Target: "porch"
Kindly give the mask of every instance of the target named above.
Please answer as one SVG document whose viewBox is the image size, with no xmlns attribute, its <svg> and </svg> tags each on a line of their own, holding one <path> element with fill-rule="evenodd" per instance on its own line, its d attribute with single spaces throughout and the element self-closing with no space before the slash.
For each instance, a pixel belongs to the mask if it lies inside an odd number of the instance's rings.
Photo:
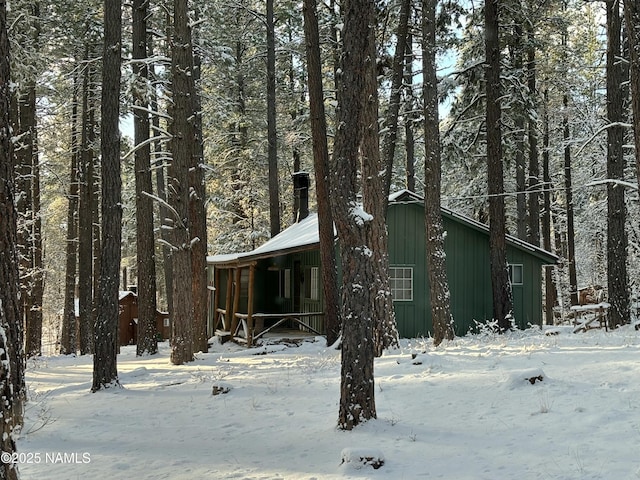
<svg viewBox="0 0 640 480">
<path fill-rule="evenodd" d="M 318 268 L 309 266 L 309 256 L 303 252 L 295 252 L 287 254 L 255 258 L 250 260 L 236 257 L 214 257 L 209 261 L 210 287 L 210 332 L 222 341 L 232 340 L 250 347 L 270 335 L 281 333 L 286 327 L 289 333 L 296 331 L 302 334 L 323 335 L 324 314 L 321 296 Z"/>
</svg>

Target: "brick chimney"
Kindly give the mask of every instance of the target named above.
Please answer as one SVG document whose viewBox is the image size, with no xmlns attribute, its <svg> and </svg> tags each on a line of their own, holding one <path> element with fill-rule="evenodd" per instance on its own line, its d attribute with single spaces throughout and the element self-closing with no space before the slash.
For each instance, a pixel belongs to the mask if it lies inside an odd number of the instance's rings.
<svg viewBox="0 0 640 480">
<path fill-rule="evenodd" d="M 306 172 L 297 172 L 293 174 L 294 194 L 294 205 L 296 213 L 295 221 L 299 222 L 309 215 L 309 174 Z"/>
</svg>

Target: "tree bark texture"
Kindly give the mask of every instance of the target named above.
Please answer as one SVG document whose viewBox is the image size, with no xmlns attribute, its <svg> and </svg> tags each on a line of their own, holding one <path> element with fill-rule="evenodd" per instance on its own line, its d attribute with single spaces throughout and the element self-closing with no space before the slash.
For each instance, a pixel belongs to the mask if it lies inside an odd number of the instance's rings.
<svg viewBox="0 0 640 480">
<path fill-rule="evenodd" d="M 528 115 L 528 133 L 529 155 L 528 186 L 529 194 L 528 198 L 527 233 L 527 241 L 532 244 L 538 246 L 540 245 L 540 183 L 539 178 L 540 172 L 538 146 L 538 129 L 536 116 Z M 527 32 L 527 65 L 526 67 L 529 98 L 532 110 L 537 110 L 536 52 L 535 40 L 532 23 L 528 23 Z"/>
<path fill-rule="evenodd" d="M 208 349 L 208 337 L 207 324 L 208 312 L 207 265 L 206 261 L 207 251 L 207 229 L 206 206 L 205 162 L 202 129 L 202 108 L 199 87 L 201 72 L 200 55 L 195 54 L 194 48 L 192 48 L 193 66 L 193 81 L 191 85 L 192 90 L 190 96 L 193 102 L 193 114 L 190 118 L 193 130 L 193 152 L 191 156 L 190 181 L 191 192 L 189 206 L 189 217 L 191 237 L 194 239 L 191 250 L 194 315 L 193 319 L 194 351 L 206 353 Z"/>
<path fill-rule="evenodd" d="M 545 90 L 544 95 L 543 118 L 543 180 L 544 191 L 543 196 L 542 233 L 543 248 L 547 251 L 551 251 L 552 247 L 551 232 L 551 191 L 553 186 L 551 180 L 549 147 L 550 143 L 548 100 L 548 90 Z M 552 326 L 555 322 L 553 309 L 555 304 L 557 295 L 555 285 L 553 278 L 553 266 L 544 266 L 545 278 L 545 303 L 544 307 L 545 317 L 545 323 Z"/>
<path fill-rule="evenodd" d="M 485 29 L 486 65 L 485 69 L 486 87 L 486 124 L 489 202 L 490 230 L 490 259 L 493 299 L 493 315 L 499 329 L 503 331 L 511 328 L 512 304 L 511 290 L 506 260 L 506 220 L 504 200 L 504 187 L 501 138 L 500 71 L 499 21 L 498 0 L 487 0 L 485 7 Z"/>
<path fill-rule="evenodd" d="M 102 193 L 101 212 L 102 220 L 100 256 L 105 259 L 101 264 L 97 297 L 97 317 L 94 327 L 93 392 L 119 385 L 117 369 L 119 302 L 119 278 L 121 258 L 121 241 L 122 227 L 120 141 L 119 122 L 119 100 L 121 73 L 121 32 L 122 28 L 121 1 L 105 0 L 104 7 L 104 40 L 101 108 L 101 153 Z"/>
<path fill-rule="evenodd" d="M 333 216 L 331 210 L 329 176 L 329 157 L 327 141 L 327 132 L 322 81 L 322 69 L 320 53 L 320 41 L 317 14 L 317 5 L 316 0 L 305 0 L 303 4 L 304 24 L 306 44 L 307 67 L 311 130 L 312 138 L 318 214 L 318 222 L 324 301 L 325 309 L 324 316 L 327 339 L 327 345 L 332 345 L 339 339 L 341 324 L 340 309 L 335 251 L 335 240 Z"/>
<path fill-rule="evenodd" d="M 405 137 L 406 188 L 413 193 L 416 189 L 415 162 L 415 146 L 414 129 L 417 124 L 417 103 L 414 93 L 414 80 L 413 63 L 415 59 L 413 52 L 413 35 L 408 32 L 407 37 L 405 56 L 405 77 L 404 84 L 405 98 L 403 110 Z"/>
<path fill-rule="evenodd" d="M 79 206 L 78 229 L 78 295 L 79 347 L 81 355 L 91 353 L 92 335 L 92 314 L 94 297 L 93 286 L 94 265 L 93 260 L 93 229 L 94 217 L 93 172 L 94 160 L 93 147 L 90 140 L 93 136 L 92 132 L 95 127 L 91 121 L 92 117 L 89 110 L 93 108 L 90 90 L 92 68 L 89 62 L 89 48 L 85 45 L 84 59 L 86 63 L 83 77 L 82 100 L 82 121 L 81 148 L 79 170 Z"/>
<path fill-rule="evenodd" d="M 397 141 L 398 122 L 403 84 L 405 61 L 405 54 L 408 50 L 407 46 L 409 17 L 411 10 L 411 0 L 401 0 L 397 32 L 397 40 L 393 59 L 392 72 L 392 79 L 388 110 L 384 127 L 388 131 L 383 137 L 383 160 L 385 168 L 384 190 L 387 197 L 390 193 L 393 171 L 394 158 Z"/>
<path fill-rule="evenodd" d="M 193 290 L 184 286 L 193 286 L 191 260 L 191 232 L 189 226 L 189 216 L 190 170 L 193 152 L 194 130 L 190 119 L 193 114 L 193 56 L 187 9 L 187 0 L 175 0 L 174 5 L 174 30 L 172 42 L 172 73 L 173 115 L 171 148 L 172 162 L 169 171 L 169 202 L 175 212 L 172 221 L 172 284 L 173 299 L 171 351 L 171 362 L 176 365 L 192 361 L 194 357 L 193 332 L 193 319 L 194 311 Z"/>
<path fill-rule="evenodd" d="M 519 100 L 515 102 L 514 106 L 515 114 L 514 124 L 515 132 L 514 131 L 516 148 L 515 157 L 516 179 L 516 219 L 517 237 L 526 241 L 527 235 L 527 205 L 525 165 L 525 143 L 524 139 L 525 131 L 526 106 L 519 95 Z M 514 12 L 515 19 L 513 28 L 512 55 L 513 67 L 516 75 L 523 71 L 523 47 L 522 43 L 523 33 L 522 23 L 523 17 L 521 10 Z"/>
<path fill-rule="evenodd" d="M 563 116 L 564 161 L 564 173 L 566 204 L 567 230 L 567 258 L 569 277 L 569 284 L 571 305 L 578 305 L 578 300 L 577 274 L 575 250 L 575 228 L 573 199 L 571 146 L 569 141 L 570 137 L 570 132 L 568 112 L 568 95 L 564 93 L 563 98 L 564 111 Z"/>
<path fill-rule="evenodd" d="M 625 120 L 624 107 L 627 89 L 622 87 L 627 78 L 624 65 L 620 60 L 622 56 L 621 39 L 622 22 L 619 9 L 621 3 L 617 0 L 608 0 L 606 4 L 607 8 L 607 74 L 606 78 L 607 96 L 607 111 L 608 121 L 614 124 L 607 128 L 607 176 L 610 181 L 607 185 L 607 205 L 608 209 L 607 236 L 607 263 L 608 295 L 611 306 L 608 313 L 609 327 L 614 328 L 630 322 L 629 287 L 627 269 L 627 234 L 625 226 L 626 212 L 624 188 L 614 181 L 624 179 L 625 158 L 623 150 L 625 138 L 624 126 L 619 125 Z"/>
<path fill-rule="evenodd" d="M 434 345 L 438 345 L 444 340 L 454 339 L 453 320 L 450 308 L 450 294 L 446 266 L 446 256 L 444 248 L 444 231 L 441 213 L 441 150 L 439 122 L 436 67 L 436 8 L 437 0 L 423 0 L 422 30 L 423 34 L 423 83 L 425 146 L 425 215 L 427 263 Z"/>
<path fill-rule="evenodd" d="M 375 355 L 380 357 L 385 349 L 400 346 L 389 279 L 388 234 L 386 220 L 386 212 L 388 197 L 384 188 L 384 167 L 380 152 L 380 143 L 378 119 L 378 105 L 377 56 L 374 22 L 369 27 L 368 49 L 365 53 L 364 86 L 362 121 L 362 139 L 360 147 L 362 171 L 362 199 L 364 211 L 371 215 L 368 245 L 371 251 L 375 273 L 372 278 L 370 287 L 374 308 L 374 333 Z"/>
<path fill-rule="evenodd" d="M 640 6 L 636 0 L 624 0 L 625 21 L 627 28 L 629 42 L 630 60 L 630 79 L 631 101 L 633 120 L 633 134 L 635 150 L 636 168 L 637 181 L 640 189 Z"/>
<path fill-rule="evenodd" d="M 10 121 L 11 75 L 6 2 L 2 1 L 0 5 L 0 281 L 2 285 L 0 292 L 0 375 L 0 413 L 3 420 L 1 429 L 0 446 L 2 452 L 13 453 L 16 449 L 13 429 L 22 421 L 22 394 L 24 390 L 24 370 L 22 345 L 17 334 L 21 326 L 19 300 L 19 271 L 17 245 L 17 212 L 15 206 L 14 159 Z M 0 479 L 15 480 L 19 478 L 17 467 L 13 464 L 2 462 L 0 466 Z"/>
<path fill-rule="evenodd" d="M 162 241 L 162 262 L 167 311 L 173 312 L 171 252 L 169 245 L 171 240 L 169 231 L 162 227 L 165 218 L 169 218 L 170 214 L 167 205 L 168 198 L 165 173 L 166 169 L 165 162 L 164 143 L 159 139 L 154 140 L 154 163 L 156 190 L 157 196 L 164 202 L 160 202 L 158 206 L 158 214 L 160 226 L 159 231 L 159 237 Z M 159 115 L 154 114 L 152 118 L 152 125 L 155 138 L 161 133 Z M 158 95 L 155 86 L 151 96 L 151 111 L 158 112 Z M 155 70 L 155 65 L 151 65 L 150 71 L 152 79 L 154 86 L 158 80 L 158 76 Z M 149 35 L 149 53 L 152 57 L 154 53 L 152 40 L 153 36 Z"/>
<path fill-rule="evenodd" d="M 339 239 L 342 264 L 342 311 L 343 327 L 341 389 L 338 424 L 341 429 L 350 430 L 362 422 L 376 417 L 374 379 L 373 373 L 375 348 L 374 338 L 377 286 L 372 281 L 377 273 L 371 242 L 375 235 L 373 217 L 359 206 L 356 197 L 358 190 L 358 171 L 360 152 L 368 122 L 367 107 L 368 77 L 374 69 L 375 57 L 371 56 L 372 27 L 375 23 L 373 2 L 368 0 L 353 0 L 343 3 L 344 19 L 342 63 L 342 77 L 339 81 L 340 88 L 337 93 L 337 129 L 331 166 L 331 189 L 333 214 Z"/>
<path fill-rule="evenodd" d="M 27 270 L 21 275 L 22 283 L 26 284 L 22 291 L 26 293 L 23 300 L 25 327 L 25 354 L 29 357 L 41 355 L 43 283 L 41 224 L 40 211 L 40 176 L 37 134 L 36 99 L 36 68 L 30 64 L 27 77 L 22 80 L 19 90 L 19 148 L 25 151 L 20 161 L 24 161 L 24 167 L 29 173 L 29 178 L 26 182 L 28 189 L 20 192 L 26 196 L 26 210 L 22 212 L 24 223 L 23 230 L 27 236 L 23 245 Z M 38 0 L 27 5 L 29 16 L 29 52 L 35 56 L 39 49 L 40 23 L 40 6 Z"/>
<path fill-rule="evenodd" d="M 25 328 L 25 353 L 27 357 L 36 356 L 41 353 L 42 313 L 42 259 L 40 229 L 41 225 L 39 207 L 39 172 L 36 129 L 36 100 L 35 81 L 28 80 L 23 84 L 23 88 L 18 94 L 16 136 L 17 140 L 14 150 L 18 170 L 16 178 L 18 221 L 18 244 L 20 255 L 21 300 L 22 312 Z"/>
<path fill-rule="evenodd" d="M 77 350 L 77 341 L 75 303 L 75 293 L 77 267 L 78 235 L 78 177 L 79 149 L 78 94 L 79 86 L 78 75 L 76 74 L 73 81 L 73 95 L 71 115 L 71 165 L 69 179 L 69 186 L 67 220 L 66 253 L 65 278 L 65 292 L 61 332 L 60 353 L 64 355 L 75 354 Z"/>
<path fill-rule="evenodd" d="M 30 307 L 27 317 L 25 338 L 26 342 L 25 349 L 27 357 L 40 356 L 42 351 L 43 311 L 44 279 L 42 230 L 41 203 L 40 176 L 40 162 L 37 137 L 36 106 L 36 95 L 35 84 L 31 84 L 30 91 L 33 118 L 32 135 L 32 154 L 31 158 L 32 164 L 32 230 L 33 243 L 31 255 L 32 266 L 31 279 L 31 294 Z"/>
<path fill-rule="evenodd" d="M 269 195 L 270 226 L 271 238 L 280 232 L 280 211 L 277 148 L 276 107 L 276 58 L 275 37 L 274 14 L 274 0 L 266 0 L 266 30 L 267 52 L 267 127 L 268 149 L 268 173 Z"/>
<path fill-rule="evenodd" d="M 153 354 L 157 353 L 156 308 L 156 286 L 155 247 L 152 198 L 148 196 L 153 193 L 151 169 L 151 146 L 148 142 L 150 136 L 149 105 L 149 93 L 147 89 L 148 73 L 147 60 L 147 26 L 148 4 L 147 0 L 134 0 L 132 5 L 133 25 L 133 58 L 141 61 L 132 63 L 135 77 L 134 98 L 134 141 L 137 148 L 135 154 L 136 212 L 137 285 L 138 305 L 137 355 Z"/>
</svg>

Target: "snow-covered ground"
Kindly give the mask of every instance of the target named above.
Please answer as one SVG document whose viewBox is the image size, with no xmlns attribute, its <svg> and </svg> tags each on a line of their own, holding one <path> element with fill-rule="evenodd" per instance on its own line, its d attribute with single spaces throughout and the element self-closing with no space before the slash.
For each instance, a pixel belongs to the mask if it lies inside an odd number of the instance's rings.
<svg viewBox="0 0 640 480">
<path fill-rule="evenodd" d="M 124 347 L 117 362 L 123 388 L 91 393 L 92 358 L 46 357 L 29 362 L 27 376 L 31 398 L 26 423 L 18 444 L 22 479 L 238 479 L 245 480 L 306 479 L 548 479 L 640 479 L 640 333 L 629 326 L 615 332 L 593 331 L 573 335 L 569 329 L 551 337 L 534 330 L 501 336 L 479 335 L 461 338 L 435 349 L 427 340 L 404 341 L 402 349 L 376 359 L 376 401 L 378 417 L 350 432 L 337 431 L 340 363 L 339 352 L 325 347 L 323 338 L 296 346 L 276 345 L 248 350 L 230 343 L 213 346 L 209 354 L 197 354 L 197 360 L 185 366 L 170 366 L 166 342 L 157 356 L 136 358 L 134 347 Z M 378 469 L 353 462 L 361 456 L 383 457 L 385 463 Z M 228 393 L 212 394 L 214 387 Z"/>
</svg>

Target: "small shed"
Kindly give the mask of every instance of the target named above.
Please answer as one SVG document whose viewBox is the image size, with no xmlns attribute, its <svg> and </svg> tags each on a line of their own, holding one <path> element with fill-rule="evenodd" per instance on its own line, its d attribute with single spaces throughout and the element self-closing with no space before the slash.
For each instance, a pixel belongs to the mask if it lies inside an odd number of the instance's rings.
<svg viewBox="0 0 640 480">
<path fill-rule="evenodd" d="M 134 291 L 119 291 L 119 313 L 118 332 L 119 346 L 132 345 L 137 344 L 138 303 L 137 305 L 138 296 Z M 155 320 L 157 336 L 158 340 L 168 340 L 171 336 L 171 323 L 169 313 L 156 310 Z M 79 338 L 79 309 L 78 300 L 76 297 L 75 302 L 75 307 L 77 338 Z"/>
<path fill-rule="evenodd" d="M 294 224 L 252 252 L 209 256 L 208 263 L 210 288 L 209 333 L 242 338 L 250 344 L 263 331 L 282 321 L 292 322 L 300 329 L 316 332 L 324 332 L 323 300 L 317 216 L 312 214 Z M 399 333 L 402 337 L 411 338 L 429 335 L 432 331 L 425 245 L 424 199 L 415 193 L 404 190 L 390 196 L 387 215 L 389 238 L 390 281 Z M 492 299 L 489 257 L 489 231 L 487 226 L 443 207 L 442 216 L 446 234 L 445 245 L 448 278 L 451 294 L 451 306 L 457 335 L 464 335 L 477 323 L 492 319 Z M 507 253 L 514 303 L 514 316 L 518 326 L 523 328 L 530 324 L 542 325 L 542 267 L 557 263 L 557 256 L 523 241 L 507 235 Z"/>
<path fill-rule="evenodd" d="M 138 306 L 138 296 L 134 291 L 119 291 L 119 321 L 118 334 L 120 346 L 137 344 Z M 156 310 L 156 330 L 159 340 L 166 340 L 170 338 L 171 334 L 171 327 L 169 313 Z"/>
</svg>

